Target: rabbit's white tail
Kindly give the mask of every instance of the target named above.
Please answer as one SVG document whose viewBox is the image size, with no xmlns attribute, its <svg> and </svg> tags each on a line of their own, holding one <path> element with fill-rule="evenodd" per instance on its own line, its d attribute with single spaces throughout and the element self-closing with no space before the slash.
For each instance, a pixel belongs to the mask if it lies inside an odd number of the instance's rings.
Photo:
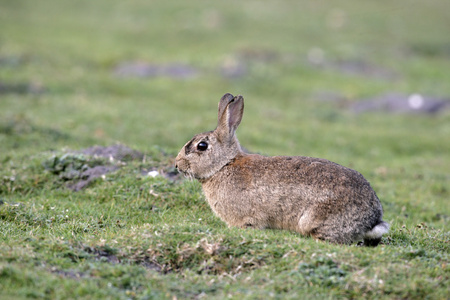
<svg viewBox="0 0 450 300">
<path fill-rule="evenodd" d="M 384 233 L 385 235 L 389 230 L 389 224 L 383 221 L 382 221 L 371 230 L 365 233 L 364 239 L 371 240 L 373 240 L 380 239 Z"/>
</svg>

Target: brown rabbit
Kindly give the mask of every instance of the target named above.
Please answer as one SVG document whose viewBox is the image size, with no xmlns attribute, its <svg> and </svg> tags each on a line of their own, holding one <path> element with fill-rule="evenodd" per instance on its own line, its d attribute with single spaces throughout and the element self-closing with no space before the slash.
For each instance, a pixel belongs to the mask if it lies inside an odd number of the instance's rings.
<svg viewBox="0 0 450 300">
<path fill-rule="evenodd" d="M 207 200 L 213 211 L 230 226 L 242 227 L 284 229 L 296 231 L 303 235 L 309 235 L 317 239 L 329 241 L 335 243 L 347 244 L 363 239 L 364 245 L 375 246 L 380 242 L 382 235 L 388 232 L 389 225 L 381 219 L 383 214 L 381 203 L 367 180 L 358 172 L 324 159 L 297 156 L 293 157 L 282 156 L 270 157 L 244 153 L 235 134 L 243 116 L 244 100 L 241 95 L 235 96 L 226 93 L 219 102 L 218 123 L 216 130 L 195 135 L 181 150 L 176 159 L 176 168 L 189 177 L 200 180 Z"/>
</svg>

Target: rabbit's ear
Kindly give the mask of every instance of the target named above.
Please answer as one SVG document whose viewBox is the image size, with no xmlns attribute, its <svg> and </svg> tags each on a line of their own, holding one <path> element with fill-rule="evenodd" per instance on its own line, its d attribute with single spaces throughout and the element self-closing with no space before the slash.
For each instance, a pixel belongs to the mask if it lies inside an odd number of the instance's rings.
<svg viewBox="0 0 450 300">
<path fill-rule="evenodd" d="M 216 131 L 222 140 L 230 140 L 234 135 L 236 130 L 240 123 L 242 119 L 244 107 L 244 98 L 240 95 L 234 97 L 230 94 L 225 94 L 222 98 L 219 104 L 219 110 L 218 125 Z"/>
<path fill-rule="evenodd" d="M 227 106 L 234 97 L 232 94 L 228 93 L 226 93 L 220 100 L 218 107 L 218 117 L 220 123 L 220 119 Z"/>
</svg>

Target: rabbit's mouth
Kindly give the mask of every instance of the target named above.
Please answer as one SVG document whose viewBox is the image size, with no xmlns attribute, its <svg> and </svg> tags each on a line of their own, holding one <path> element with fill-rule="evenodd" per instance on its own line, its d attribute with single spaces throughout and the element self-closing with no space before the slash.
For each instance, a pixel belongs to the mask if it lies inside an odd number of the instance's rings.
<svg viewBox="0 0 450 300">
<path fill-rule="evenodd" d="M 186 170 L 181 170 L 176 164 L 176 167 L 179 173 L 180 172 L 184 177 L 188 177 L 186 178 L 193 176 Z"/>
<path fill-rule="evenodd" d="M 189 162 L 183 159 L 180 159 L 176 161 L 176 165 L 175 166 L 176 168 L 183 176 L 192 180 L 194 177 L 194 176 L 190 170 L 190 166 Z"/>
<path fill-rule="evenodd" d="M 193 174 L 191 172 L 178 170 L 184 177 L 189 179 L 190 180 L 194 180 L 195 178 Z"/>
</svg>

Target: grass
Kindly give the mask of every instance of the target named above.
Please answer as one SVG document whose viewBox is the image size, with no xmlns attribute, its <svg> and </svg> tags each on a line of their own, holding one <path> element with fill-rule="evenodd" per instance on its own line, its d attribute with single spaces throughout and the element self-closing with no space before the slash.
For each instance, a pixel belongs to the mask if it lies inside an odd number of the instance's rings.
<svg viewBox="0 0 450 300">
<path fill-rule="evenodd" d="M 356 115 L 347 106 L 387 92 L 414 93 L 446 98 L 450 93 L 450 52 L 448 2 L 435 0 L 373 3 L 357 1 L 318 2 L 290 1 L 244 2 L 194 1 L 179 5 L 164 1 L 76 1 L 9 1 L 0 5 L 0 298 L 95 299 L 275 298 L 298 299 L 447 299 L 449 295 L 449 221 L 450 115 L 448 110 L 433 115 L 372 112 Z M 217 101 L 226 91 L 246 97 L 246 112 L 238 133 L 241 143 L 251 151 L 272 155 L 303 155 L 326 158 L 360 171 L 371 183 L 382 202 L 391 230 L 378 248 L 332 245 L 284 231 L 228 229 L 209 209 L 198 182 L 147 176 L 148 170 L 173 171 L 173 157 L 193 134 L 215 128 Z M 194 68 L 198 75 L 186 79 L 161 76 L 143 78 L 116 76 L 114 69 L 123 62 L 145 62 L 157 65 L 181 64 Z M 144 153 L 144 160 L 111 160 L 74 153 L 96 145 L 109 146 L 119 143 Z M 68 187 L 83 179 L 84 170 L 100 165 L 115 166 L 119 169 L 91 181 L 87 188 L 74 192 Z M 350 74 L 336 65 L 347 62 L 362 62 L 382 72 L 381 76 L 359 71 Z M 314 52 L 323 58 L 319 65 L 307 61 Z M 223 76 L 228 67 L 238 75 Z"/>
</svg>

